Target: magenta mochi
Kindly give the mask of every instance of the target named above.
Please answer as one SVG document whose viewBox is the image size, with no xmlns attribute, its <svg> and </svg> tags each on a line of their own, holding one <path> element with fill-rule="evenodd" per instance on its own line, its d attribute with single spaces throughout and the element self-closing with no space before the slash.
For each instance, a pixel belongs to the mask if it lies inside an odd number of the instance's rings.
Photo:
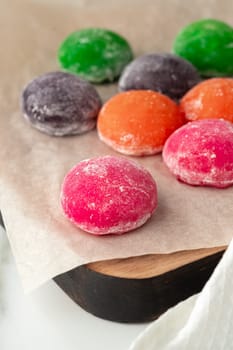
<svg viewBox="0 0 233 350">
<path fill-rule="evenodd" d="M 233 185 L 233 124 L 224 120 L 212 119 L 207 120 L 201 120 L 189 123 L 176 130 L 166 141 L 163 151 L 163 160 L 171 172 L 180 180 L 188 184 L 194 185 L 209 186 L 220 188 L 224 188 Z"/>
<path fill-rule="evenodd" d="M 121 234 L 137 228 L 144 224 L 151 216 L 157 206 L 157 189 L 155 181 L 149 172 L 139 164 L 135 162 L 122 157 L 106 156 L 84 160 L 80 162 L 70 170 L 66 176 L 62 185 L 61 198 L 62 207 L 66 216 L 76 225 L 83 230 L 96 235 L 115 234 Z"/>
</svg>

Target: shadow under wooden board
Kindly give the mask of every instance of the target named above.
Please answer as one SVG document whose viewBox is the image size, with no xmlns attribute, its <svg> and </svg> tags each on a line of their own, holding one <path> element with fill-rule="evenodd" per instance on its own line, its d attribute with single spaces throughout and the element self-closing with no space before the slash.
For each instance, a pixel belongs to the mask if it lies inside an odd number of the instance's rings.
<svg viewBox="0 0 233 350">
<path fill-rule="evenodd" d="M 54 278 L 54 281 L 61 287 L 64 292 L 85 310 L 101 318 L 113 321 L 133 323 L 150 321 L 155 319 L 173 305 L 200 291 L 212 273 L 225 251 L 226 247 L 215 247 L 215 248 L 184 251 L 177 252 L 169 254 L 159 254 L 147 255 L 123 259 L 117 259 L 92 263 L 75 268 Z M 4 226 L 2 218 L 0 212 L 0 225 Z"/>
</svg>

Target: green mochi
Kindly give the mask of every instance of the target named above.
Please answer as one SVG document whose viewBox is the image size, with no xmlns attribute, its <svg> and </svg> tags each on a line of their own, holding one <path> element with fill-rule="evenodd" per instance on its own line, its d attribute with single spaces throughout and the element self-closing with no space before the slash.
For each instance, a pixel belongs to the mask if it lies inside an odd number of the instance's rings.
<svg viewBox="0 0 233 350">
<path fill-rule="evenodd" d="M 191 62 L 198 70 L 201 75 L 206 77 L 221 76 L 233 76 L 233 28 L 222 21 L 211 19 L 204 19 L 192 23 L 182 29 L 175 39 L 173 46 L 173 52 Z"/>
<path fill-rule="evenodd" d="M 62 69 L 66 70 L 72 73 L 78 74 L 82 78 L 94 83 L 100 83 L 106 81 L 112 81 L 120 75 L 123 69 L 133 58 L 133 53 L 127 41 L 121 36 L 109 30 L 94 28 L 88 28 L 73 33 L 68 36 L 61 45 L 58 51 L 58 60 Z"/>
</svg>

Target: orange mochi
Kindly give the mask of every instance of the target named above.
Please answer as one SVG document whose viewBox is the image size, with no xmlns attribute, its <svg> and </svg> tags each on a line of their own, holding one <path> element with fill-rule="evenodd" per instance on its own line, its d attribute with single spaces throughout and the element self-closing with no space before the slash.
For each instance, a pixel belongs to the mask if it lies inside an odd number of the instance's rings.
<svg viewBox="0 0 233 350">
<path fill-rule="evenodd" d="M 139 156 L 155 154 L 161 151 L 166 140 L 172 132 L 184 124 L 184 117 L 176 103 L 166 96 L 154 91 L 146 90 L 130 90 L 130 91 L 119 93 L 106 102 L 100 111 L 97 122 L 97 127 L 99 138 L 108 145 L 117 151 L 124 154 Z"/>
<path fill-rule="evenodd" d="M 181 111 L 185 114 L 185 118 L 189 121 L 204 119 L 223 119 L 228 121 L 233 122 L 233 78 L 213 78 L 204 81 L 200 83 L 195 86 L 184 95 L 180 102 Z"/>
</svg>

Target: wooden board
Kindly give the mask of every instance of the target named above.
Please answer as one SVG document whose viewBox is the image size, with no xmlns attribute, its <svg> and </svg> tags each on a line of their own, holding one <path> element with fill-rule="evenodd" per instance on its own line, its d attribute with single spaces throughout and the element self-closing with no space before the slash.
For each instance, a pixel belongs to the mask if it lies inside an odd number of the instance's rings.
<svg viewBox="0 0 233 350">
<path fill-rule="evenodd" d="M 153 320 L 175 304 L 200 291 L 210 276 L 225 251 L 226 247 L 215 247 L 217 248 L 182 251 L 170 254 L 161 254 L 147 255 L 123 259 L 117 259 L 92 263 L 73 269 L 54 278 L 55 282 L 78 304 L 87 311 L 101 318 L 113 321 L 122 322 L 144 322 Z M 0 212 L 0 225 L 4 226 Z"/>
<path fill-rule="evenodd" d="M 226 247 L 215 247 L 217 248 L 182 251 L 170 254 L 161 254 L 147 255 L 123 259 L 117 259 L 92 263 L 73 269 L 54 278 L 55 282 L 78 304 L 87 311 L 101 318 L 113 321 L 122 322 L 144 322 L 153 320 L 175 304 L 200 291 L 210 276 L 225 251 Z M 0 225 L 4 225 L 0 212 Z"/>
<path fill-rule="evenodd" d="M 172 306 L 190 296 L 200 291 L 210 276 L 225 251 L 226 247 L 215 247 L 217 248 L 195 250 L 191 251 L 183 251 L 170 254 L 158 255 L 148 255 L 124 259 L 118 259 L 93 263 L 82 266 L 60 275 L 54 278 L 55 282 L 77 303 L 87 311 L 97 316 L 108 320 L 120 322 L 143 322 L 152 320 L 156 318 Z"/>
<path fill-rule="evenodd" d="M 172 306 L 190 296 L 200 291 L 208 279 L 224 253 L 226 247 L 215 247 L 217 248 L 182 251 L 170 254 L 161 254 L 147 255 L 123 259 L 117 259 L 92 263 L 73 269 L 54 278 L 55 282 L 63 289 L 65 293 L 84 309 L 89 312 L 101 318 L 113 321 L 130 323 L 151 321 L 156 318 Z M 0 212 L 0 225 L 4 226 Z"/>
</svg>

